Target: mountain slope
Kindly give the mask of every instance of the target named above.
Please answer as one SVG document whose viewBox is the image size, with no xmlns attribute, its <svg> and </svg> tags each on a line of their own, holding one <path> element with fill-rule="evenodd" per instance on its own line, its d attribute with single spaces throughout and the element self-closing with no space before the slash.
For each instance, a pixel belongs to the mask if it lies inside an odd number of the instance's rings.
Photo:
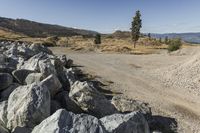
<svg viewBox="0 0 200 133">
<path fill-rule="evenodd" d="M 70 36 L 79 35 L 92 36 L 96 34 L 97 32 L 86 30 L 70 28 L 57 25 L 55 25 L 40 23 L 23 19 L 13 19 L 0 17 L 0 26 L 1 28 L 5 28 L 13 31 L 14 32 L 20 33 L 31 37 L 40 37 L 55 36 Z"/>
<path fill-rule="evenodd" d="M 169 33 L 167 34 L 151 34 L 152 37 L 157 38 L 163 38 L 164 40 L 165 37 L 172 38 L 181 38 L 183 41 L 191 43 L 200 43 L 200 33 Z"/>
</svg>

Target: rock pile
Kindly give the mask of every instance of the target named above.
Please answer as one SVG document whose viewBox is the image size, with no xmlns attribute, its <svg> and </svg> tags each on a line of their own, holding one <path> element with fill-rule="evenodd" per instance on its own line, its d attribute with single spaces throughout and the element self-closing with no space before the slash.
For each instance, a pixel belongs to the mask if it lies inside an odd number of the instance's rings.
<svg viewBox="0 0 200 133">
<path fill-rule="evenodd" d="M 160 80 L 167 86 L 175 86 L 173 87 L 184 89 L 184 91 L 188 91 L 194 93 L 192 94 L 200 95 L 200 87 L 199 80 L 200 82 L 200 77 L 198 74 L 200 71 L 200 54 L 196 54 L 189 58 L 185 58 L 187 59 L 183 61 L 169 67 L 158 69 L 153 73 L 154 76 Z"/>
<path fill-rule="evenodd" d="M 11 42 L 5 41 L 7 42 L 0 42 L 0 133 L 150 133 L 149 126 L 143 114 L 151 115 L 150 108 L 142 103 L 120 100 L 120 97 L 116 98 L 113 98 L 112 102 L 110 101 L 102 94 L 90 83 L 86 81 L 82 82 L 76 77 L 76 72 L 72 66 L 73 61 L 64 56 L 55 56 L 50 50 L 43 46 L 38 44 L 32 44 Z M 122 107 L 127 105 L 127 108 Z"/>
</svg>

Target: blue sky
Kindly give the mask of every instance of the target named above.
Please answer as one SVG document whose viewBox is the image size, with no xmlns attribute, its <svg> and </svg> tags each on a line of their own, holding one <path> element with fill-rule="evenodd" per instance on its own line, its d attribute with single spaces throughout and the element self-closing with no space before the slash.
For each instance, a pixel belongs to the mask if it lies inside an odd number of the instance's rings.
<svg viewBox="0 0 200 133">
<path fill-rule="evenodd" d="M 200 32 L 200 0 L 1 0 L 0 9 L 0 16 L 4 17 L 13 18 L 22 18 L 46 23 L 57 24 L 69 27 L 88 29 L 98 31 L 104 33 L 109 33 L 115 30 L 129 30 L 131 24 L 132 18 L 136 10 L 140 10 L 142 14 L 143 24 L 142 32 L 149 33 L 167 33 L 194 32 Z"/>
</svg>

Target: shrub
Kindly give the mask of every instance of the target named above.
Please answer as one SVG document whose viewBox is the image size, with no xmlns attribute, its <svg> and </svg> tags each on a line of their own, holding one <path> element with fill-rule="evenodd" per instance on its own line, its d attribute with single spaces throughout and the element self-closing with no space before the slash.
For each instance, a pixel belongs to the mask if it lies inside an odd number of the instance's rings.
<svg viewBox="0 0 200 133">
<path fill-rule="evenodd" d="M 168 42 L 169 46 L 168 44 L 168 51 L 170 52 L 175 51 L 181 48 L 182 44 L 181 39 L 179 38 L 175 39 L 173 39 Z"/>
<path fill-rule="evenodd" d="M 101 44 L 101 35 L 100 34 L 96 34 L 94 42 L 96 44 Z"/>
</svg>

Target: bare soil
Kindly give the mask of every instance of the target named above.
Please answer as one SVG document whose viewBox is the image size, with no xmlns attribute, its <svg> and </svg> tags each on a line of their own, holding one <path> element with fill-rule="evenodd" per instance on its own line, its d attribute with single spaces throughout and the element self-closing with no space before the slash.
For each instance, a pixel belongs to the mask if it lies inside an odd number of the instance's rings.
<svg viewBox="0 0 200 133">
<path fill-rule="evenodd" d="M 130 98 L 135 99 L 149 103 L 152 108 L 153 115 L 156 115 L 168 117 L 177 119 L 178 125 L 178 132 L 189 133 L 200 133 L 200 96 L 197 95 L 195 91 L 189 91 L 183 87 L 171 84 L 165 84 L 165 74 L 161 71 L 165 71 L 166 74 L 172 70 L 166 68 L 171 68 L 171 67 L 194 58 L 195 55 L 200 51 L 200 47 L 189 47 L 183 49 L 180 51 L 169 54 L 165 51 L 163 51 L 159 54 L 143 55 L 114 54 L 87 53 L 81 53 L 65 51 L 60 48 L 51 48 L 55 54 L 66 54 L 70 58 L 74 60 L 76 65 L 77 64 L 84 67 L 80 68 L 103 78 L 114 83 L 112 90 L 116 92 L 120 92 L 126 95 Z M 191 79 L 184 82 L 191 82 Z M 177 77 L 171 77 L 175 80 Z M 177 79 L 178 81 L 183 79 Z"/>
</svg>

